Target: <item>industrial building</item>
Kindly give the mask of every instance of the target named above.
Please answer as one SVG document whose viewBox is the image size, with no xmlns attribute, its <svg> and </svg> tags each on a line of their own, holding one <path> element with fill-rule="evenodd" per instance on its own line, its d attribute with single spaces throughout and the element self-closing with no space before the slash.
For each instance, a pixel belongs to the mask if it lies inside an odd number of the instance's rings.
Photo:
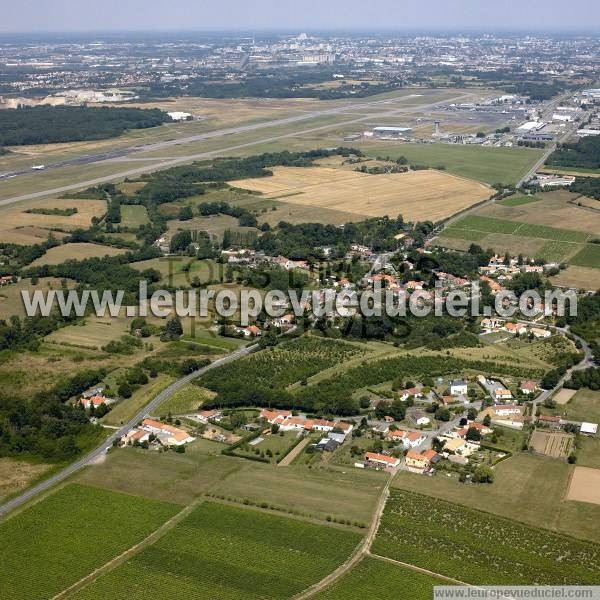
<svg viewBox="0 0 600 600">
<path fill-rule="evenodd" d="M 412 129 L 408 127 L 388 126 L 379 126 L 372 129 L 372 135 L 379 138 L 399 138 L 410 132 Z"/>
</svg>

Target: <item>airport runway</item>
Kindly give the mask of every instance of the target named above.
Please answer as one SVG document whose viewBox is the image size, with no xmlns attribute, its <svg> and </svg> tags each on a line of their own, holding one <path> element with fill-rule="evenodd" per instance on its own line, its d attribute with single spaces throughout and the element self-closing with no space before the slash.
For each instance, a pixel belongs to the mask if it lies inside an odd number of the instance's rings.
<svg viewBox="0 0 600 600">
<path fill-rule="evenodd" d="M 231 128 L 222 129 L 171 140 L 167 140 L 95 155 L 88 155 L 48 166 L 40 175 L 49 170 L 69 166 L 94 163 L 115 164 L 122 160 L 146 162 L 154 161 L 152 164 L 116 172 L 111 174 L 50 189 L 33 192 L 0 200 L 0 206 L 22 201 L 63 193 L 108 182 L 168 168 L 193 161 L 211 158 L 244 148 L 310 133 L 370 120 L 391 117 L 399 113 L 423 112 L 451 102 L 455 102 L 471 95 L 464 92 L 458 96 L 427 104 L 408 107 L 393 106 L 414 97 L 413 95 L 357 104 L 352 104 L 325 110 L 310 112 L 295 116 Z M 361 116 L 347 120 L 267 137 L 210 151 L 165 159 L 147 157 L 135 158 L 134 154 L 165 149 L 176 146 L 228 136 L 315 119 L 325 116 L 337 115 L 361 110 Z M 364 114 L 365 109 L 381 106 L 393 109 L 382 113 Z M 32 174 L 31 169 L 18 173 L 23 174 Z M 7 173 L 4 178 L 18 175 Z"/>
</svg>

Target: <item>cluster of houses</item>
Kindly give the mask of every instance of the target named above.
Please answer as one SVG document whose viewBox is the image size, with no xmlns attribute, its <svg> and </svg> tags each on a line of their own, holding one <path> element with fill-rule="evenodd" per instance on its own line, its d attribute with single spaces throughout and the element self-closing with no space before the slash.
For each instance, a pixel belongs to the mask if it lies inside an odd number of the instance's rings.
<svg viewBox="0 0 600 600">
<path fill-rule="evenodd" d="M 333 421 L 325 419 L 312 419 L 293 415 L 291 411 L 263 409 L 259 415 L 266 422 L 272 425 L 276 425 L 280 431 L 297 431 L 299 435 L 304 433 L 319 432 L 325 434 L 317 443 L 313 445 L 316 451 L 325 452 L 333 452 L 341 445 L 345 442 L 347 436 L 353 429 L 354 425 L 350 423 L 342 421 Z"/>
<path fill-rule="evenodd" d="M 146 418 L 142 422 L 140 426 L 131 430 L 120 439 L 125 444 L 140 444 L 150 441 L 151 436 L 160 441 L 163 446 L 182 446 L 195 440 L 189 433 L 182 429 L 153 419 Z"/>
<path fill-rule="evenodd" d="M 16 281 L 16 280 L 15 276 L 11 275 L 3 275 L 5 276 L 0 276 L 0 286 L 5 286 L 10 284 Z"/>
<path fill-rule="evenodd" d="M 517 336 L 530 335 L 537 339 L 549 338 L 552 334 L 551 330 L 543 327 L 537 327 L 533 325 L 527 325 L 522 323 L 506 322 L 505 320 L 493 317 L 487 317 L 481 320 L 481 327 L 482 333 L 487 334 L 502 332 Z M 543 307 L 540 307 L 540 316 L 537 320 L 543 316 Z"/>
<path fill-rule="evenodd" d="M 299 416 L 294 416 L 291 411 L 283 410 L 279 410 L 261 409 L 260 417 L 270 424 L 278 426 L 280 431 L 287 431 L 310 432 L 316 431 L 328 433 L 334 431 L 341 433 L 345 436 L 351 432 L 354 426 L 350 423 L 342 421 L 332 421 L 324 419 L 312 419 Z"/>
</svg>

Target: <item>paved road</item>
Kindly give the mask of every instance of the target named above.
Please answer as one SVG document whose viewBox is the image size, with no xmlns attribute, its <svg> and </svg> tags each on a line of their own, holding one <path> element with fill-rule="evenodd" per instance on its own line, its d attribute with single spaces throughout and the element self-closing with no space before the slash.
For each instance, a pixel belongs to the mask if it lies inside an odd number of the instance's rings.
<svg viewBox="0 0 600 600">
<path fill-rule="evenodd" d="M 579 363 L 568 369 L 564 376 L 560 379 L 556 386 L 549 390 L 545 390 L 536 398 L 532 401 L 532 416 L 535 417 L 538 405 L 558 391 L 571 376 L 574 371 L 581 370 L 595 366 L 595 362 L 593 353 L 589 345 L 586 341 L 569 330 L 569 328 L 561 328 L 548 325 L 548 329 L 563 334 L 569 333 L 581 344 L 584 355 L 583 359 Z M 530 322 L 524 321 L 518 321 L 527 325 Z"/>
<path fill-rule="evenodd" d="M 393 107 L 390 111 L 382 113 L 364 114 L 351 119 L 267 137 L 214 150 L 172 158 L 166 160 L 156 157 L 155 162 L 138 167 L 112 173 L 112 174 L 54 188 L 20 195 L 0 200 L 0 206 L 31 199 L 60 194 L 108 182 L 136 176 L 146 173 L 164 169 L 198 160 L 204 160 L 256 145 L 268 143 L 305 134 L 371 120 L 381 120 L 399 113 L 407 113 L 426 110 L 464 98 L 467 94 L 463 93 L 459 96 L 416 107 L 399 107 L 394 105 L 402 102 L 403 98 L 395 98 L 307 113 L 294 117 L 263 122 L 245 126 L 214 131 L 178 139 L 159 142 L 145 146 L 137 146 L 132 149 L 135 153 L 166 148 L 173 146 L 233 135 L 250 131 L 318 118 L 372 107 L 377 105 Z M 115 156 L 107 159 L 105 153 L 99 162 L 105 164 L 114 164 L 117 169 L 124 150 L 115 151 Z M 97 162 L 91 159 L 87 162 Z M 40 175 L 46 171 L 39 171 Z"/>
<path fill-rule="evenodd" d="M 5 515 L 55 485 L 92 463 L 106 452 L 112 445 L 113 441 L 120 438 L 140 421 L 149 415 L 166 399 L 183 386 L 189 383 L 194 379 L 208 371 L 222 365 L 236 360 L 248 354 L 256 349 L 256 344 L 239 350 L 222 358 L 216 360 L 206 367 L 185 376 L 176 381 L 161 392 L 148 404 L 124 425 L 112 434 L 93 450 L 51 477 L 45 480 L 4 504 L 0 506 L 0 516 Z"/>
</svg>

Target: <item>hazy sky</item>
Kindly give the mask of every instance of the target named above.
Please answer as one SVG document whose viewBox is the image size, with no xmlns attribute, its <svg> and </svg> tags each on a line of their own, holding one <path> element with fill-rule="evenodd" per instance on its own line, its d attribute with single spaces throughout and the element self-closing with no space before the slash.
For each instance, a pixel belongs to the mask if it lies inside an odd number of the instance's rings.
<svg viewBox="0 0 600 600">
<path fill-rule="evenodd" d="M 353 29 L 445 29 L 468 28 L 536 30 L 573 28 L 598 30 L 600 26 L 600 0 L 293 0 L 135 0 L 2 0 L 0 11 L 0 32 L 54 31 L 165 30 L 255 30 L 278 29 L 294 30 Z"/>
</svg>

